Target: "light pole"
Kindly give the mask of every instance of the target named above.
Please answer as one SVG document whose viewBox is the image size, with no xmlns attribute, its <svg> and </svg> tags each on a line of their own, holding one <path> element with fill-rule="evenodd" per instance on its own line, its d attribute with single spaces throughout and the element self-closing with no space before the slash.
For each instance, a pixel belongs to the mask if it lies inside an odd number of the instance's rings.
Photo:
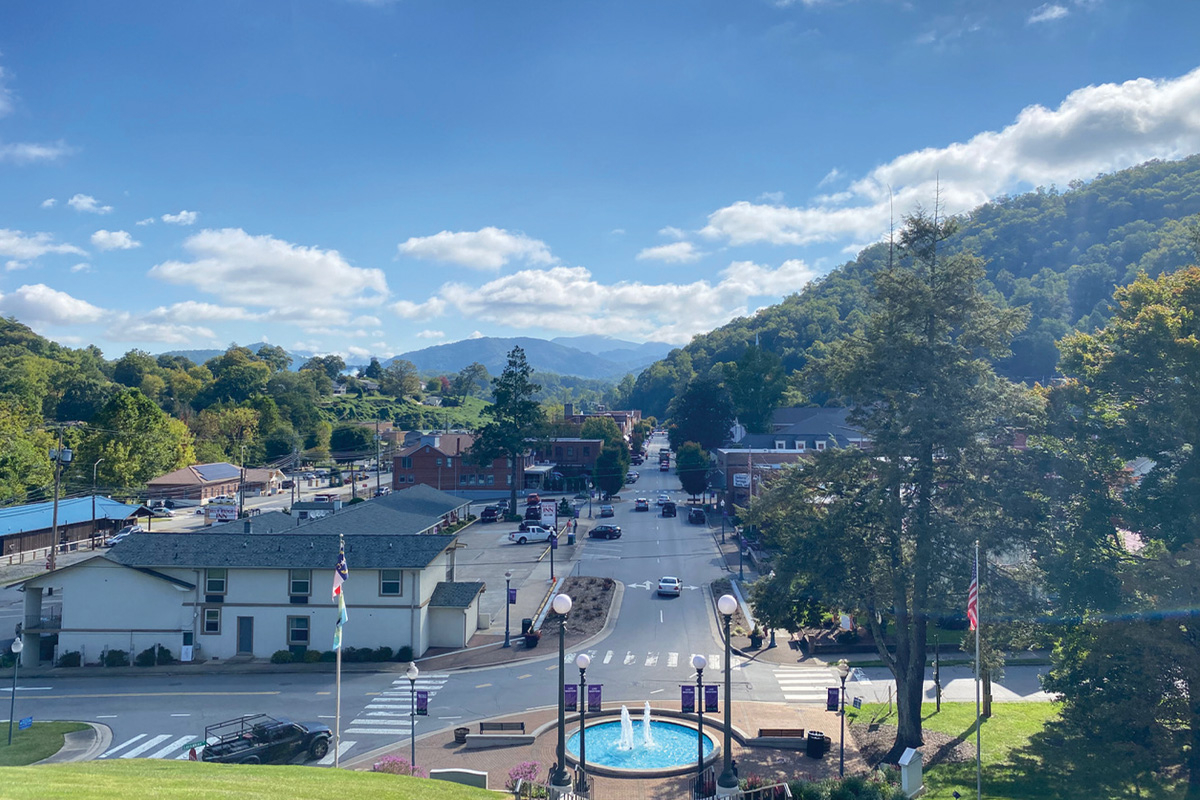
<svg viewBox="0 0 1200 800">
<path fill-rule="evenodd" d="M 574 661 L 580 672 L 580 680 L 578 700 L 580 719 L 580 772 L 577 791 L 586 794 L 588 789 L 587 785 L 586 762 L 586 729 L 585 725 L 586 713 L 586 670 L 590 664 L 590 657 L 585 653 L 579 653 Z"/>
<path fill-rule="evenodd" d="M 239 501 L 238 515 L 239 519 L 244 515 L 245 487 L 245 444 L 240 444 L 241 461 L 240 466 Z"/>
<path fill-rule="evenodd" d="M 8 737 L 8 744 L 10 747 L 12 743 L 13 727 L 13 721 L 15 717 L 15 698 L 20 654 L 23 649 L 23 641 L 19 635 L 11 644 L 11 649 L 15 657 L 12 689 L 10 701 L 10 719 Z"/>
<path fill-rule="evenodd" d="M 844 777 L 844 751 L 845 729 L 845 685 L 850 669 L 849 665 L 846 659 L 840 659 L 837 665 L 837 671 L 841 679 L 840 710 L 841 723 L 840 742 L 839 777 Z"/>
<path fill-rule="evenodd" d="M 718 612 L 724 617 L 725 650 L 724 654 L 725 672 L 725 697 L 723 751 L 723 768 L 717 784 L 724 788 L 736 788 L 739 780 L 733 775 L 731 744 L 731 650 L 730 633 L 731 619 L 737 608 L 737 602 L 732 594 L 724 594 L 717 601 Z"/>
<path fill-rule="evenodd" d="M 91 542 L 93 548 L 95 547 L 96 531 L 96 517 L 95 508 L 97 485 L 97 470 L 98 466 L 104 459 L 100 458 L 94 463 L 93 470 L 93 489 L 91 501 L 92 511 Z"/>
<path fill-rule="evenodd" d="M 569 789 L 572 781 L 565 767 L 565 670 L 564 666 L 565 656 L 565 620 L 572 607 L 572 599 L 565 594 L 558 594 L 552 602 L 552 608 L 559 617 L 559 647 L 558 670 L 559 677 L 558 698 L 558 738 L 556 754 L 557 762 L 551 780 L 552 786 L 559 789 Z"/>
<path fill-rule="evenodd" d="M 743 553 L 744 549 L 744 539 L 741 531 L 745 528 L 736 531 L 737 541 L 738 539 L 739 557 L 739 580 L 744 580 L 744 571 L 743 567 L 744 557 Z"/>
<path fill-rule="evenodd" d="M 695 654 L 692 659 L 692 664 L 697 672 L 696 708 L 698 715 L 698 746 L 697 779 L 698 783 L 703 780 L 703 713 L 704 709 L 703 688 L 703 671 L 707 665 L 707 659 L 702 654 Z"/>
<path fill-rule="evenodd" d="M 505 636 L 503 648 L 507 648 L 511 647 L 510 634 L 510 608 L 511 604 L 510 599 L 511 595 L 510 590 L 512 571 L 508 570 L 505 574 L 506 584 L 506 592 L 505 599 L 506 615 Z"/>
<path fill-rule="evenodd" d="M 724 505 L 724 500 L 721 500 L 719 503 L 722 522 L 721 543 L 726 544 L 725 516 Z"/>
<path fill-rule="evenodd" d="M 410 737 L 410 766 L 414 776 L 416 771 L 415 758 L 415 726 L 416 722 L 415 703 L 415 682 L 419 675 L 419 670 L 415 662 L 411 662 L 405 674 L 410 683 L 410 718 L 411 722 Z"/>
<path fill-rule="evenodd" d="M 49 455 L 54 462 L 54 486 L 52 530 L 52 545 L 50 549 L 49 564 L 50 571 L 56 569 L 57 565 L 56 555 L 59 547 L 58 536 L 58 511 L 61 476 L 64 465 L 69 465 L 72 459 L 72 449 L 62 447 L 62 430 L 61 426 L 58 430 L 58 447 L 50 450 Z"/>
</svg>

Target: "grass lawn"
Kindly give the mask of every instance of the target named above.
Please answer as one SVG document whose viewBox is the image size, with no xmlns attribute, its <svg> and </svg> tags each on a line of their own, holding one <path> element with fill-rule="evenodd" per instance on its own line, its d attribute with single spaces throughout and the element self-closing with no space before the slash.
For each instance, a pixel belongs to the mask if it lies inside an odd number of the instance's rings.
<svg viewBox="0 0 1200 800">
<path fill-rule="evenodd" d="M 2 796 L 7 800 L 198 800 L 230 800 L 272 798 L 295 800 L 329 800 L 333 798 L 370 798 L 374 800 L 496 800 L 506 795 L 451 783 L 374 773 L 296 766 L 264 766 L 230 765 L 139 759 L 28 767 L 14 767 L 4 770 Z"/>
<path fill-rule="evenodd" d="M 0 727 L 0 766 L 8 767 L 29 765 L 54 755 L 62 748 L 65 733 L 87 729 L 87 724 L 72 722 L 35 722 L 32 728 L 22 731 L 14 726 L 12 744 L 8 746 L 7 723 Z"/>
<path fill-rule="evenodd" d="M 1176 785 L 1134 784 L 1118 758 L 1111 757 L 1086 741 L 1078 740 L 1056 725 L 1059 706 L 1049 703 L 994 703 L 992 718 L 982 721 L 983 793 L 990 800 L 1097 800 L 1116 797 L 1138 797 L 1159 800 L 1183 796 Z M 976 796 L 976 766 L 973 762 L 941 765 L 925 770 L 926 799 L 951 800 L 956 789 L 964 798 Z M 943 703 L 940 714 L 932 703 L 924 705 L 923 727 L 975 743 L 975 707 L 973 703 Z M 895 725 L 895 716 L 887 714 L 887 705 L 865 704 L 861 710 L 846 709 L 849 724 L 866 724 L 877 716 L 879 722 Z"/>
</svg>

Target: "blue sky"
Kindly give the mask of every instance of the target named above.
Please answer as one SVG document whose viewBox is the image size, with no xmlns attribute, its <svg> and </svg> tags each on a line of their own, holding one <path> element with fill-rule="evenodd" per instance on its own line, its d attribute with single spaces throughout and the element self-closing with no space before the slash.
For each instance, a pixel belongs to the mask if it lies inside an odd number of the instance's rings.
<svg viewBox="0 0 1200 800">
<path fill-rule="evenodd" d="M 334 0 L 181 3 L 64 1 L 7 5 L 0 23 L 0 311 L 67 345 L 98 344 L 110 358 L 136 347 L 155 352 L 265 342 L 362 361 L 477 335 L 546 337 L 594 334 L 677 343 L 790 295 L 887 233 L 889 185 L 899 213 L 933 201 L 935 180 L 950 211 L 964 211 L 998 194 L 1089 178 L 1153 158 L 1176 158 L 1200 151 L 1200 3 L 1159 0 L 937 0 L 652 1 Z"/>
</svg>

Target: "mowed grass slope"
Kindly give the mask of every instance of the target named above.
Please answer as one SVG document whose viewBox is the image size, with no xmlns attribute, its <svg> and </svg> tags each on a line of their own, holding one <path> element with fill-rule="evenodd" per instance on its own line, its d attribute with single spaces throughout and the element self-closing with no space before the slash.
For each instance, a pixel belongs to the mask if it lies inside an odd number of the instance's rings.
<svg viewBox="0 0 1200 800">
<path fill-rule="evenodd" d="M 243 799 L 326 800 L 341 798 L 370 798 L 374 800 L 496 800 L 507 795 L 446 782 L 375 773 L 297 766 L 254 766 L 137 759 L 29 767 L 11 767 L 0 770 L 0 797 L 4 800 L 239 800 Z"/>
</svg>

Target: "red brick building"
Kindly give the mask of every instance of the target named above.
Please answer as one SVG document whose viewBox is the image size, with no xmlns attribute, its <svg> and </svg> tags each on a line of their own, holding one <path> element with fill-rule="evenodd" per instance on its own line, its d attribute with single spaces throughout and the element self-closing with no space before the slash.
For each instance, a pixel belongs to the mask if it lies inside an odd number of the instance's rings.
<svg viewBox="0 0 1200 800">
<path fill-rule="evenodd" d="M 490 490 L 506 493 L 511 487 L 512 471 L 508 458 L 500 458 L 487 465 L 480 465 L 471 461 L 467 455 L 476 438 L 473 434 L 455 433 L 436 433 L 423 436 L 419 442 L 403 450 L 394 458 L 392 484 L 394 491 L 420 484 L 444 491 L 467 490 Z M 526 454 L 517 466 L 517 491 L 525 489 L 525 469 L 534 465 L 533 454 Z"/>
</svg>

